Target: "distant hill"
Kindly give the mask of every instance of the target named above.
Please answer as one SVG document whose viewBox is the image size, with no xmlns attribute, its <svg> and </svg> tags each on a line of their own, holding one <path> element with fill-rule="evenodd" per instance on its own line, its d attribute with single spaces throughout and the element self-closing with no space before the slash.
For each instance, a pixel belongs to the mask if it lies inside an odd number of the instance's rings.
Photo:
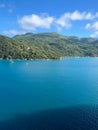
<svg viewBox="0 0 98 130">
<path fill-rule="evenodd" d="M 4 36 L 0 35 L 0 58 L 5 59 L 58 59 L 61 57 L 74 57 L 78 56 L 82 57 L 89 56 L 94 57 L 98 57 L 98 39 L 96 38 L 79 38 L 75 36 L 66 36 L 53 32 L 51 33 L 39 33 L 37 34 L 29 33 L 22 35 L 17 35 L 12 38 L 11 38 Z"/>
</svg>

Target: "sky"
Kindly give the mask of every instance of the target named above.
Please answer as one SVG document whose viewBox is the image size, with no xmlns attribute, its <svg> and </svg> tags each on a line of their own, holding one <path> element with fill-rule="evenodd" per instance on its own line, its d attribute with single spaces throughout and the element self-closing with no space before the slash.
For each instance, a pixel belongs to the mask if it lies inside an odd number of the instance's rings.
<svg viewBox="0 0 98 130">
<path fill-rule="evenodd" d="M 30 32 L 34 33 L 49 32 L 56 32 L 61 34 L 70 36 L 87 37 L 98 37 L 98 0 L 0 0 L 0 34 L 3 35 L 12 36 L 20 34 L 24 34 Z"/>
</svg>

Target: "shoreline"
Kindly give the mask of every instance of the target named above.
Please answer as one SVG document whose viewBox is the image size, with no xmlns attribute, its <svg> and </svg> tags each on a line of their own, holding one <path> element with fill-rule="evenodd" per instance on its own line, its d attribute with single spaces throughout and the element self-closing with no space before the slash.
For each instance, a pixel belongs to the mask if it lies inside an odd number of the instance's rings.
<svg viewBox="0 0 98 130">
<path fill-rule="evenodd" d="M 4 59 L 0 58 L 0 62 L 1 60 L 8 61 L 33 61 L 44 60 L 46 61 L 55 60 L 53 61 L 57 60 L 61 60 L 71 58 L 98 58 L 98 57 L 91 57 L 89 56 L 85 57 L 81 57 L 78 56 L 74 57 L 61 57 L 57 59 Z"/>
</svg>

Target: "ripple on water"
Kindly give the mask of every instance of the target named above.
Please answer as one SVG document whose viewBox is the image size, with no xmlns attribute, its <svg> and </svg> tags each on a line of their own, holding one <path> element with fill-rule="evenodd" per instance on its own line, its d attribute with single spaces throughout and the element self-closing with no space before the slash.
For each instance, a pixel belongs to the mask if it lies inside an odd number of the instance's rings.
<svg viewBox="0 0 98 130">
<path fill-rule="evenodd" d="M 36 113 L 34 113 L 30 115 L 18 115 L 14 118 L 10 120 L 4 121 L 0 123 L 0 130 L 98 130 L 98 106 L 79 106 L 77 107 L 72 107 L 60 109 L 49 110 Z"/>
</svg>

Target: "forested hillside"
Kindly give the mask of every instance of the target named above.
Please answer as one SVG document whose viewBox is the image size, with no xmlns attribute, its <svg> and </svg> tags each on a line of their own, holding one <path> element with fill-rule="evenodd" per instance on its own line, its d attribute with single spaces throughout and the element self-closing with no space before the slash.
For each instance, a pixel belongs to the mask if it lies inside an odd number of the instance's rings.
<svg viewBox="0 0 98 130">
<path fill-rule="evenodd" d="M 55 33 L 40 33 L 36 34 L 30 33 L 26 33 L 28 34 L 21 35 L 17 35 L 12 38 L 11 38 L 4 36 L 0 35 L 0 58 L 5 59 L 58 59 L 61 57 L 70 57 L 70 56 L 74 57 L 78 56 L 83 57 L 87 56 L 96 57 L 98 56 L 98 39 L 96 38 L 79 38 L 75 36 L 66 36 Z"/>
</svg>

